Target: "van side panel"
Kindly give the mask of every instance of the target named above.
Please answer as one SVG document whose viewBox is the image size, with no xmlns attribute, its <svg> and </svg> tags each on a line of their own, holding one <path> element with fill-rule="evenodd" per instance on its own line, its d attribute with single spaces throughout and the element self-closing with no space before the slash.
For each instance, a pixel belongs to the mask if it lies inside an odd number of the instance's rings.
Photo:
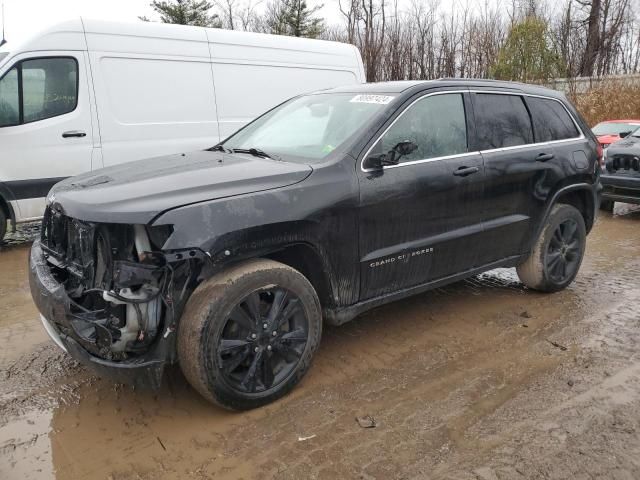
<svg viewBox="0 0 640 480">
<path fill-rule="evenodd" d="M 204 29 L 179 27 L 175 29 L 159 28 L 156 24 L 120 25 L 122 31 L 111 29 L 109 33 L 100 30 L 101 22 L 87 21 L 87 42 L 90 54 L 102 146 L 102 159 L 105 166 L 145 158 L 206 148 L 218 142 L 219 136 L 212 74 Z"/>
<path fill-rule="evenodd" d="M 325 88 L 348 84 L 361 83 L 363 74 L 359 53 L 352 45 L 316 40 L 214 29 L 206 29 L 212 61 L 221 137 L 225 138 L 265 111 L 293 96 Z"/>
</svg>

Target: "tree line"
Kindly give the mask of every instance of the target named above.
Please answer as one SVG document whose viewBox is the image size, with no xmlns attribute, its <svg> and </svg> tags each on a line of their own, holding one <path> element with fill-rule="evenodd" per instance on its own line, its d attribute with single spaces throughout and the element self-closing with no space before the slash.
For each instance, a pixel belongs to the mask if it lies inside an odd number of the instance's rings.
<svg viewBox="0 0 640 480">
<path fill-rule="evenodd" d="M 305 0 L 154 0 L 151 5 L 163 22 L 175 23 L 333 40 L 351 43 L 360 48 L 368 81 L 454 77 L 492 78 L 542 83 L 550 78 L 640 73 L 640 19 L 638 15 L 639 0 L 561 0 L 552 3 L 548 0 L 511 0 L 507 6 L 461 0 L 448 11 L 435 0 L 336 0 L 341 16 L 341 22 L 329 25 L 320 15 L 318 6 L 310 8 Z"/>
</svg>

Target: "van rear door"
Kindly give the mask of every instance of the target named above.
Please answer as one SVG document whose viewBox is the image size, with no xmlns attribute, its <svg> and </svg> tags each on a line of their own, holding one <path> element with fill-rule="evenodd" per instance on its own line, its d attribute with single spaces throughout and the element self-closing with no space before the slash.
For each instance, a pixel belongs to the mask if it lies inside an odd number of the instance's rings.
<svg viewBox="0 0 640 480">
<path fill-rule="evenodd" d="M 0 180 L 11 194 L 11 202 L 18 221 L 41 218 L 44 208 L 44 198 L 51 187 L 61 179 L 90 170 L 93 147 L 93 138 L 85 53 L 76 51 L 72 52 L 57 51 L 53 52 L 32 52 L 18 55 L 5 68 L 0 77 L 0 142 L 2 154 L 0 165 Z"/>
</svg>

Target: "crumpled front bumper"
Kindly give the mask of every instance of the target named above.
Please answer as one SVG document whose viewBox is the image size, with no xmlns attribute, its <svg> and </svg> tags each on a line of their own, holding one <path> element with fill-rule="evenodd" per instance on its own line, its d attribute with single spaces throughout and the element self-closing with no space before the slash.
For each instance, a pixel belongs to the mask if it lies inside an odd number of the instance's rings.
<svg viewBox="0 0 640 480">
<path fill-rule="evenodd" d="M 101 376 L 110 378 L 119 383 L 132 384 L 141 387 L 159 388 L 169 350 L 172 344 L 167 337 L 173 335 L 171 331 L 157 339 L 155 346 L 148 351 L 145 355 L 122 361 L 110 361 L 95 356 L 83 348 L 77 338 L 73 338 L 73 327 L 70 322 L 71 314 L 71 301 L 64 288 L 52 275 L 39 241 L 35 241 L 31 249 L 29 263 L 29 276 L 30 288 L 33 299 L 41 315 L 45 329 L 54 342 L 78 361 L 91 369 Z"/>
</svg>

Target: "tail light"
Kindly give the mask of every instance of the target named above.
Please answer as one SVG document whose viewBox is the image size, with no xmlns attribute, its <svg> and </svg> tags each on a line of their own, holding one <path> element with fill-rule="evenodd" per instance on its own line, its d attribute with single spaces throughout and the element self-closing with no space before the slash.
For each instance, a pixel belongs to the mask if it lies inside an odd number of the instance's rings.
<svg viewBox="0 0 640 480">
<path fill-rule="evenodd" d="M 605 166 L 604 152 L 602 144 L 598 143 L 596 149 L 598 161 L 600 165 L 600 166 L 603 170 Z"/>
</svg>

